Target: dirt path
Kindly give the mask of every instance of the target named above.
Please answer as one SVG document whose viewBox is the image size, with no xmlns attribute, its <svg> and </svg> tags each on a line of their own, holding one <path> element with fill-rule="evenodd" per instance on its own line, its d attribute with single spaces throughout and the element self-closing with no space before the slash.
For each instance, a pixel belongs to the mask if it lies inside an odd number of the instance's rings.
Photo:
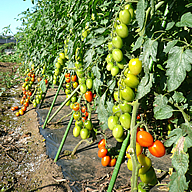
<svg viewBox="0 0 192 192">
<path fill-rule="evenodd" d="M 20 106 L 19 103 L 19 98 L 18 96 L 21 91 L 21 87 L 15 87 L 6 91 L 0 98 L 0 166 L 1 170 L 0 175 L 1 180 L 0 183 L 0 188 L 2 192 L 3 190 L 8 191 L 37 191 L 48 192 L 55 191 L 60 192 L 67 191 L 71 191 L 65 179 L 64 181 L 61 169 L 55 162 L 46 155 L 45 141 L 43 137 L 39 132 L 39 126 L 37 116 L 37 114 L 31 104 L 24 115 L 25 116 L 16 117 L 14 112 L 10 110 L 11 106 L 16 104 Z M 13 64 L 5 63 L 0 63 L 0 72 L 7 71 L 12 68 Z"/>
</svg>

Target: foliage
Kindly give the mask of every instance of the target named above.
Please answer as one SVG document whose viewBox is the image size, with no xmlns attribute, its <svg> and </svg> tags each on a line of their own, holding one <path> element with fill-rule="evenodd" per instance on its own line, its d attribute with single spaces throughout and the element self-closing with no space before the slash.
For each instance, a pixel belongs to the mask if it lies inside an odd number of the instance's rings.
<svg viewBox="0 0 192 192">
<path fill-rule="evenodd" d="M 171 123 L 174 124 L 174 128 L 169 135 L 168 139 L 165 143 L 167 147 L 174 147 L 175 151 L 173 156 L 172 163 L 175 171 L 171 177 L 170 187 L 170 191 L 183 191 L 188 189 L 191 173 L 187 169 L 189 165 L 191 142 L 191 120 L 190 116 L 192 112 L 191 101 L 192 95 L 191 90 L 192 74 L 191 70 L 192 58 L 192 46 L 191 42 L 192 22 L 192 15 L 190 11 L 190 0 L 165 1 L 155 0 L 121 1 L 99 0 L 87 0 L 89 1 L 73 0 L 69 1 L 63 0 L 38 0 L 32 11 L 27 10 L 21 14 L 22 16 L 23 26 L 15 37 L 21 41 L 18 42 L 17 51 L 23 63 L 24 70 L 35 68 L 36 75 L 40 75 L 44 78 L 48 78 L 51 83 L 54 78 L 54 72 L 59 53 L 64 52 L 66 57 L 62 73 L 69 71 L 73 73 L 77 72 L 76 61 L 83 63 L 82 70 L 86 78 L 92 75 L 93 79 L 93 91 L 97 96 L 93 104 L 97 106 L 98 119 L 103 133 L 108 127 L 107 122 L 108 118 L 112 113 L 112 109 L 114 103 L 113 92 L 119 90 L 117 79 L 122 79 L 130 59 L 139 57 L 142 62 L 143 71 L 139 76 L 140 83 L 136 91 L 136 98 L 141 104 L 141 113 L 150 108 L 151 113 L 146 114 L 151 118 L 155 117 L 155 125 L 152 121 L 146 122 L 150 127 L 154 127 L 152 132 L 157 135 L 157 127 L 168 124 L 168 119 L 173 117 Z M 128 26 L 129 34 L 124 40 L 123 55 L 124 53 L 126 63 L 118 75 L 114 76 L 106 69 L 107 64 L 106 57 L 111 52 L 108 48 L 108 44 L 112 39 L 115 33 L 114 30 L 119 11 L 129 2 L 132 2 L 132 6 L 136 11 L 136 16 Z M 156 135 L 157 138 L 162 136 Z"/>
</svg>

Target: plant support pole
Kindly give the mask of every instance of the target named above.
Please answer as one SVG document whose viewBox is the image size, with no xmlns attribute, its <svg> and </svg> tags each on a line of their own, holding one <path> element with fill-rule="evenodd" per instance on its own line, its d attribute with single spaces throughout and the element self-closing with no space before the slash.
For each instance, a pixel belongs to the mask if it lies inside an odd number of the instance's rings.
<svg viewBox="0 0 192 192">
<path fill-rule="evenodd" d="M 109 186 L 107 192 L 111 192 L 115 183 L 120 167 L 122 161 L 125 154 L 125 153 L 128 143 L 130 135 L 128 130 L 125 140 L 124 140 L 122 145 L 121 148 L 116 164 L 111 178 Z"/>
<path fill-rule="evenodd" d="M 56 94 L 52 103 L 49 111 L 45 120 L 44 124 L 42 128 L 44 129 L 47 123 L 49 117 L 53 108 L 55 102 L 57 98 L 62 85 L 65 75 L 64 73 L 61 77 L 61 80 L 58 88 Z"/>
<path fill-rule="evenodd" d="M 80 85 L 78 85 L 78 86 L 71 94 L 60 106 L 56 111 L 50 118 L 47 122 L 48 124 L 56 115 L 63 107 L 73 96 L 78 90 L 80 87 Z"/>
</svg>

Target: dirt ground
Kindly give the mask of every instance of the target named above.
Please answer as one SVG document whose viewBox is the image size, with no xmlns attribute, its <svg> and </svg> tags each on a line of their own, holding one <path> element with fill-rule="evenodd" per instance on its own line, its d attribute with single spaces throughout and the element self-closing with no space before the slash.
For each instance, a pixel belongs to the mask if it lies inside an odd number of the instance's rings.
<svg viewBox="0 0 192 192">
<path fill-rule="evenodd" d="M 1 180 L 0 185 L 0 189 L 4 189 L 4 191 L 32 192 L 33 191 L 52 192 L 78 191 L 78 185 L 80 185 L 81 191 L 106 191 L 108 185 L 110 181 L 114 168 L 108 167 L 102 167 L 100 160 L 97 156 L 97 144 L 100 139 L 99 136 L 97 142 L 91 145 L 83 144 L 77 151 L 77 159 L 69 160 L 62 158 L 63 154 L 60 157 L 57 163 L 54 163 L 53 158 L 48 157 L 46 145 L 48 144 L 45 139 L 40 133 L 42 123 L 45 119 L 46 110 L 48 111 L 56 90 L 49 90 L 44 106 L 40 109 L 36 109 L 31 105 L 28 107 L 27 112 L 22 116 L 16 118 L 15 113 L 9 109 L 14 105 L 22 106 L 19 104 L 20 98 L 21 88 L 20 85 L 12 88 L 4 93 L 0 98 L 0 166 L 1 170 L 0 175 Z M 156 170 L 157 176 L 160 182 L 158 186 L 151 191 L 168 191 L 167 183 L 169 182 L 169 176 L 168 172 L 170 165 L 171 167 L 170 155 L 167 155 L 163 158 L 159 159 L 151 157 L 153 165 Z M 123 163 L 118 175 L 114 191 L 130 191 L 130 182 L 131 172 L 127 169 L 127 165 Z M 72 129 L 69 133 L 68 139 L 65 145 L 65 150 L 71 150 L 77 143 L 79 138 L 77 139 L 72 136 Z M 12 71 L 12 67 L 15 64 L 5 63 L 0 63 L 0 72 L 4 70 L 8 70 Z M 66 125 L 69 121 L 69 117 L 64 123 L 57 126 L 53 124 L 48 125 L 49 131 L 57 129 L 60 131 L 60 128 Z M 68 111 L 64 109 L 57 117 L 55 121 L 59 120 Z M 75 179 L 73 181 L 68 175 L 72 173 Z M 58 102 L 63 99 L 62 93 Z M 58 138 L 61 140 L 63 133 L 61 132 L 61 138 Z M 60 105 L 58 103 L 57 106 L 54 110 Z M 112 139 L 110 143 L 114 143 Z"/>
</svg>

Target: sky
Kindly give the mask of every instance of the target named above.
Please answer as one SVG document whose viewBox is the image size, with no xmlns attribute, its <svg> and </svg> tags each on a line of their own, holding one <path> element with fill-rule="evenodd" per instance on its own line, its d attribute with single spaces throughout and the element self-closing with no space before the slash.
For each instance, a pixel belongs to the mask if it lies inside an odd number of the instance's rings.
<svg viewBox="0 0 192 192">
<path fill-rule="evenodd" d="M 4 33 L 3 32 L 3 28 L 9 25 L 11 25 L 10 27 L 13 34 L 15 34 L 17 33 L 17 29 L 16 28 L 21 26 L 21 22 L 19 21 L 15 21 L 17 20 L 13 18 L 18 18 L 22 17 L 17 15 L 20 14 L 20 13 L 27 10 L 28 7 L 30 9 L 35 6 L 31 3 L 31 0 L 25 0 L 27 1 L 19 0 L 0 0 L 0 34 Z"/>
</svg>

